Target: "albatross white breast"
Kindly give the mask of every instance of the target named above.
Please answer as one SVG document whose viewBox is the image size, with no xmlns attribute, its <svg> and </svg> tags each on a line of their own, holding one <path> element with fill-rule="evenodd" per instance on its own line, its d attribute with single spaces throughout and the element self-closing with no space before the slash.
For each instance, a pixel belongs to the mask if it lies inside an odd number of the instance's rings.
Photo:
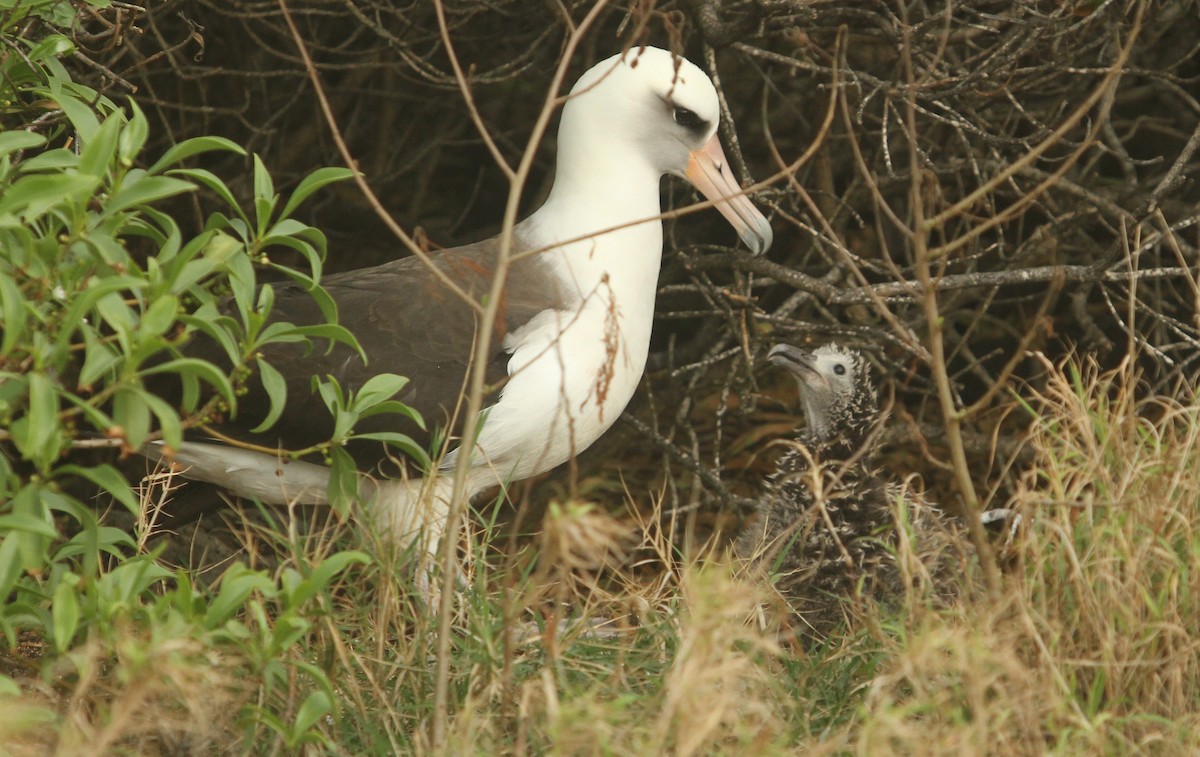
<svg viewBox="0 0 1200 757">
<path fill-rule="evenodd" d="M 512 248 L 517 254 L 509 270 L 488 367 L 489 384 L 501 387 L 490 399 L 470 464 L 467 497 L 491 485 L 517 480 L 554 468 L 588 447 L 616 421 L 635 391 L 646 364 L 663 239 L 658 186 L 663 174 L 683 175 L 711 200 L 753 252 L 762 253 L 772 242 L 771 226 L 744 196 L 728 168 L 716 132 L 720 113 L 713 83 L 698 67 L 657 48 L 641 48 L 601 61 L 579 79 L 562 109 L 555 181 L 545 205 L 514 228 Z M 431 267 L 478 300 L 488 291 L 497 264 L 498 238 L 434 254 L 429 266 L 414 257 L 324 278 L 322 283 L 339 307 L 339 322 L 355 334 L 369 361 L 344 347 L 308 351 L 295 345 L 274 345 L 264 356 L 287 377 L 289 404 L 275 428 L 254 438 L 260 444 L 295 449 L 329 436 L 319 420 L 328 414 L 309 388 L 311 376 L 333 375 L 344 387 L 356 388 L 373 375 L 386 372 L 408 376 L 411 384 L 398 398 L 419 410 L 429 423 L 450 424 L 465 381 L 476 333 L 475 311 L 445 286 Z M 201 441 L 188 441 L 172 458 L 186 477 L 209 481 L 268 503 L 325 503 L 328 474 L 324 466 Z M 428 526 L 427 548 L 434 548 L 448 508 L 450 476 L 387 479 L 387 454 L 378 444 L 359 444 L 353 451 L 362 472 L 375 475 L 360 491 L 379 520 L 400 536 Z M 280 286 L 272 318 L 299 324 L 321 322 L 320 312 L 304 292 Z M 256 423 L 252 396 L 223 430 L 246 438 Z M 455 449 L 440 462 L 443 472 L 454 467 L 465 450 Z M 369 421 L 393 425 L 366 430 L 396 430 L 397 416 L 379 416 Z"/>
</svg>

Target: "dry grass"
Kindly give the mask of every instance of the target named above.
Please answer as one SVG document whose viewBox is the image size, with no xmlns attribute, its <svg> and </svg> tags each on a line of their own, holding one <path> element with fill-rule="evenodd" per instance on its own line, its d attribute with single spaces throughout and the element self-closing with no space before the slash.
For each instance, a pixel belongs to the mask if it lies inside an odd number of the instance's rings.
<svg viewBox="0 0 1200 757">
<path fill-rule="evenodd" d="M 1047 386 L 1030 394 L 1030 411 L 1037 415 L 1029 437 L 1037 460 L 1021 479 L 1011 503 L 1026 519 L 1009 556 L 1016 561 L 1000 597 L 926 615 L 905 633 L 884 641 L 886 671 L 870 683 L 863 701 L 864 715 L 847 729 L 846 739 L 857 751 L 944 754 L 1136 753 L 1190 754 L 1200 747 L 1200 615 L 1194 581 L 1200 562 L 1200 461 L 1198 407 L 1189 392 L 1179 398 L 1137 398 L 1137 384 L 1127 367 L 1103 375 L 1090 365 L 1061 371 L 1049 366 Z"/>
<path fill-rule="evenodd" d="M 1019 596 L 1024 643 L 1052 667 L 1061 695 L 1075 697 L 1075 724 L 1081 736 L 1119 750 L 1174 745 L 1189 753 L 1200 747 L 1200 638 L 1200 601 L 1194 581 L 1200 567 L 1200 409 L 1189 389 L 1178 398 L 1158 397 L 1138 399 L 1135 378 L 1127 367 L 1102 375 L 1090 364 L 1081 371 L 1053 372 L 1048 387 L 1034 400 L 1044 409 L 1032 435 L 1040 462 L 1022 480 L 1014 502 L 1032 522 L 1022 550 L 1026 578 Z"/>
</svg>

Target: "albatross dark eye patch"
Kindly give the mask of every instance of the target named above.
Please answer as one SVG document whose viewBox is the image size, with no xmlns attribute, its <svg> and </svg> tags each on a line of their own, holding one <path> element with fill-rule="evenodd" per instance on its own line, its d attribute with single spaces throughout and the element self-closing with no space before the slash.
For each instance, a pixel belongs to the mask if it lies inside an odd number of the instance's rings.
<svg viewBox="0 0 1200 757">
<path fill-rule="evenodd" d="M 846 368 L 844 364 L 838 363 L 833 368 L 835 375 L 842 376 L 846 374 Z"/>
<path fill-rule="evenodd" d="M 676 107 L 673 112 L 674 120 L 679 124 L 688 128 L 693 128 L 702 124 L 703 121 L 695 112 L 685 108 Z"/>
</svg>

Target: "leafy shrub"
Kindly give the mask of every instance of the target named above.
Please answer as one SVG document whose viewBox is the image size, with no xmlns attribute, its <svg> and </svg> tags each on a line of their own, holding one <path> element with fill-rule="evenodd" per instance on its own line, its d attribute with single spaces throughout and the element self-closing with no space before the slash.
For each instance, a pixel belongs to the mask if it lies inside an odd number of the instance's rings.
<svg viewBox="0 0 1200 757">
<path fill-rule="evenodd" d="M 234 564 L 211 595 L 193 588 L 188 576 L 168 571 L 138 549 L 129 533 L 103 524 L 87 494 L 95 492 L 136 514 L 142 503 L 113 461 L 153 442 L 177 448 L 185 431 L 218 411 L 236 412 L 239 395 L 247 381 L 262 381 L 272 402 L 268 426 L 286 400 L 277 372 L 257 356 L 266 344 L 314 338 L 356 344 L 348 331 L 336 325 L 334 304 L 319 285 L 326 245 L 323 233 L 290 217 L 299 204 L 321 187 L 351 175 L 346 169 L 321 168 L 302 180 L 286 200 L 278 195 L 262 162 L 254 158 L 252 211 L 244 212 L 225 182 L 204 168 L 184 167 L 186 160 L 213 151 L 245 154 L 234 142 L 212 136 L 186 140 L 155 159 L 142 154 L 151 126 L 135 103 L 126 110 L 95 90 L 72 81 L 61 61 L 75 50 L 70 38 L 55 32 L 33 40 L 11 36 L 31 11 L 62 24 L 63 2 L 0 11 L 0 30 L 9 46 L 0 56 L 0 100 L 5 114 L 22 120 L 22 128 L 0 130 L 0 600 L 0 629 L 10 649 L 27 633 L 46 640 L 58 656 L 78 651 L 84 639 L 119 650 L 121 633 L 198 640 L 228 649 L 248 660 L 268 691 L 293 673 L 289 654 L 311 627 L 314 606 L 343 567 L 368 560 L 361 552 L 335 552 L 310 569 L 300 565 L 274 577 Z M 339 435 L 322 446 L 345 473 L 349 458 L 335 453 L 362 414 L 387 408 L 404 380 L 386 375 L 367 391 L 327 390 Z M 270 320 L 274 288 L 258 281 L 258 269 L 270 268 L 313 294 L 329 323 L 301 326 Z M 319 669 L 311 668 L 314 692 L 294 718 L 270 720 L 289 747 L 305 742 L 313 722 L 332 707 L 329 682 Z M 225 205 L 194 235 L 160 207 L 163 200 L 203 188 Z M 200 332 L 225 348 L 228 367 L 190 357 L 180 348 Z M 147 382 L 166 373 L 177 376 L 183 390 L 179 407 L 150 392 Z M 305 265 L 296 269 L 269 261 L 267 251 L 280 246 L 298 252 Z M 0 695 L 17 693 L 14 680 L 0 676 Z M 152 658 L 153 643 L 138 653 Z"/>
</svg>

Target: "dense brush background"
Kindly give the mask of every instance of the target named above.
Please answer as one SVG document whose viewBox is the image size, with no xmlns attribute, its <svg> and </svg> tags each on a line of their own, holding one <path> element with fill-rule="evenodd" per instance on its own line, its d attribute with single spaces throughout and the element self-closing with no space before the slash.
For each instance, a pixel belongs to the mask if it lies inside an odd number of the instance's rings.
<svg viewBox="0 0 1200 757">
<path fill-rule="evenodd" d="M 318 513 L 262 511 L 201 521 L 234 527 L 233 558 L 251 563 L 201 590 L 238 606 L 239 628 L 181 625 L 165 613 L 113 611 L 73 649 L 52 651 L 37 634 L 22 634 L 0 660 L 16 697 L 0 708 L 0 749 L 18 753 L 535 753 L 1192 754 L 1200 749 L 1200 421 L 1194 390 L 1200 369 L 1200 7 L 1198 2 L 852 2 L 653 0 L 603 6 L 569 63 L 568 83 L 602 57 L 643 42 L 675 49 L 711 73 L 723 97 L 722 141 L 740 179 L 772 181 L 754 197 L 775 227 L 775 247 L 759 260 L 735 248 L 731 230 L 711 211 L 670 219 L 650 368 L 624 421 L 568 468 L 513 487 L 512 504 L 477 515 L 474 527 L 493 541 L 453 640 L 447 711 L 434 712 L 433 629 L 388 547 Z M 890 411 L 882 463 L 949 510 L 1008 507 L 1024 514 L 1023 528 L 996 549 L 1002 579 L 987 592 L 982 568 L 956 607 L 934 607 L 918 590 L 898 609 L 861 608 L 859 623 L 819 646 L 789 643 L 770 586 L 720 556 L 795 419 L 792 382 L 763 361 L 776 341 L 816 345 L 833 339 L 869 353 Z M 448 38 L 469 80 L 472 103 L 508 162 L 518 162 L 572 30 L 594 9 L 591 2 L 449 0 L 434 2 L 288 1 L 345 143 L 389 214 L 432 249 L 475 241 L 499 230 L 509 187 L 475 127 L 446 50 Z M 317 167 L 343 163 L 279 4 L 236 0 L 58 5 L 77 50 L 62 60 L 74 78 L 148 115 L 147 160 L 190 136 L 221 135 L 259 155 L 283 192 Z M 325 188 L 295 214 L 328 235 L 330 272 L 394 259 L 403 249 L 351 181 Z M 250 158 L 226 152 L 196 158 L 244 199 L 252 195 Z M 158 204 L 190 235 L 203 229 L 215 199 L 200 191 Z M 553 137 L 542 142 L 521 208 L 534 210 L 553 177 Z M 4 57 L 55 28 L 46 15 L 5 27 Z M 35 103 L 0 112 L 4 129 L 47 129 L 54 119 Z M 295 599 L 294 581 L 333 559 L 340 567 L 311 595 Z M 620 619 L 616 637 L 591 638 L 577 629 L 588 614 Z M 687 205 L 691 190 L 672 179 L 662 189 L 670 206 Z"/>
</svg>

